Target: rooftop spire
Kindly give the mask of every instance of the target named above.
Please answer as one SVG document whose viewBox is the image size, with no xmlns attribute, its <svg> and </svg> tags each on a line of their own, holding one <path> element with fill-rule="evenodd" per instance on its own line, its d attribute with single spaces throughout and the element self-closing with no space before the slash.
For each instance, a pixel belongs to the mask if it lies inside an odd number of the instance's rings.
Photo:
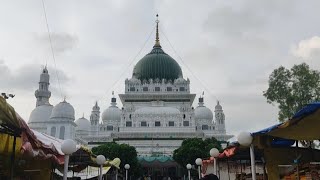
<svg viewBox="0 0 320 180">
<path fill-rule="evenodd" d="M 159 39 L 159 32 L 158 28 L 159 30 L 158 26 L 159 22 L 158 17 L 158 13 L 156 16 L 157 20 L 156 18 L 156 25 L 157 23 L 156 28 L 156 38 L 154 47 L 161 47 Z"/>
</svg>

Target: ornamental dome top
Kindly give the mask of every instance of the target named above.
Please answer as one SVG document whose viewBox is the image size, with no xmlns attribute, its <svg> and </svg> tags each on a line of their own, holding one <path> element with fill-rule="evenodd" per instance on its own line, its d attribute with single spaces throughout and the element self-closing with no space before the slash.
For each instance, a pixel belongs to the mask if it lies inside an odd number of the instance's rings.
<svg viewBox="0 0 320 180">
<path fill-rule="evenodd" d="M 156 34 L 156 41 L 151 52 L 144 56 L 135 66 L 133 72 L 133 77 L 135 76 L 136 78 L 142 80 L 157 79 L 157 78 L 161 80 L 164 79 L 169 80 L 173 80 L 177 79 L 181 76 L 182 78 L 182 72 L 181 68 L 177 62 L 170 56 L 163 51 L 161 46 L 160 44 L 158 26 L 159 21 L 157 19 Z"/>
</svg>

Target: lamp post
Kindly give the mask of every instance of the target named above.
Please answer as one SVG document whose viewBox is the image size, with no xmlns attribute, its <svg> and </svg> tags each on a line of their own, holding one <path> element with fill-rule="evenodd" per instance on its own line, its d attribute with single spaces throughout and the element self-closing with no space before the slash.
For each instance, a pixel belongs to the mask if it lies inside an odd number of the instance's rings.
<svg viewBox="0 0 320 180">
<path fill-rule="evenodd" d="M 130 169 L 130 165 L 129 164 L 125 164 L 124 168 L 126 169 L 126 180 L 128 180 L 128 170 Z"/>
<path fill-rule="evenodd" d="M 69 139 L 65 140 L 64 140 L 61 146 L 61 151 L 65 154 L 64 159 L 64 167 L 63 180 L 67 180 L 68 165 L 69 161 L 69 156 L 76 151 L 76 144 L 73 140 Z"/>
<path fill-rule="evenodd" d="M 192 167 L 191 164 L 187 164 L 186 167 L 188 171 L 188 180 L 192 180 L 191 179 L 190 171 Z"/>
<path fill-rule="evenodd" d="M 198 172 L 199 180 L 201 179 L 201 168 L 200 170 L 202 163 L 202 159 L 201 158 L 197 158 L 195 161 L 196 165 L 198 165 Z"/>
<path fill-rule="evenodd" d="M 237 138 L 240 145 L 246 146 L 250 146 L 250 154 L 251 164 L 252 180 L 256 180 L 256 174 L 255 163 L 254 146 L 252 143 L 253 139 L 252 135 L 248 132 L 241 132 L 238 136 Z"/>
<path fill-rule="evenodd" d="M 216 176 L 217 174 L 217 158 L 219 155 L 219 150 L 216 148 L 212 148 L 210 151 L 210 156 L 214 158 L 214 170 Z"/>
<path fill-rule="evenodd" d="M 96 159 L 97 164 L 100 165 L 99 172 L 100 170 L 99 176 L 99 180 L 102 180 L 102 169 L 104 162 L 105 164 L 106 158 L 102 155 L 98 155 Z"/>
</svg>

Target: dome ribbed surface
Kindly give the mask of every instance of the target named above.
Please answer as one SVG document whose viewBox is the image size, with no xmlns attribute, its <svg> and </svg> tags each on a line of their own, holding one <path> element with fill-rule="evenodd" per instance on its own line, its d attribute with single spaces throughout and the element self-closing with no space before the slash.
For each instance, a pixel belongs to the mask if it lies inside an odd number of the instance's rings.
<svg viewBox="0 0 320 180">
<path fill-rule="evenodd" d="M 163 51 L 161 47 L 157 46 L 155 46 L 152 51 L 141 59 L 135 66 L 133 72 L 133 76 L 141 80 L 157 79 L 157 78 L 161 80 L 161 79 L 174 80 L 180 77 L 182 77 L 182 71 L 178 63 L 171 57 Z"/>
</svg>

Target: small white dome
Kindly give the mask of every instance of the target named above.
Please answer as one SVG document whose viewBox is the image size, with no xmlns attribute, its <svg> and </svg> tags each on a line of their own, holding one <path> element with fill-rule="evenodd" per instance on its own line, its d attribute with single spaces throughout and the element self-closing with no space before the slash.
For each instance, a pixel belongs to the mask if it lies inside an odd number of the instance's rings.
<svg viewBox="0 0 320 180">
<path fill-rule="evenodd" d="M 89 131 L 90 129 L 91 124 L 90 124 L 89 120 L 83 117 L 81 118 L 80 118 L 75 121 L 76 125 L 77 125 L 76 130 L 85 131 Z"/>
<path fill-rule="evenodd" d="M 135 114 L 166 114 L 175 115 L 180 114 L 180 112 L 177 108 L 171 107 L 156 106 L 152 106 L 150 107 L 146 107 L 140 108 L 135 111 Z"/>
<path fill-rule="evenodd" d="M 129 80 L 130 85 L 131 84 L 141 84 L 141 81 L 134 76 Z"/>
<path fill-rule="evenodd" d="M 43 105 L 37 106 L 31 113 L 29 119 L 28 124 L 33 123 L 43 122 L 47 122 L 48 121 L 50 117 L 52 112 L 53 106 L 49 104 L 45 104 Z"/>
<path fill-rule="evenodd" d="M 185 84 L 186 80 L 181 77 L 179 77 L 179 78 L 174 80 L 174 84 Z"/>
<path fill-rule="evenodd" d="M 69 103 L 65 101 L 58 103 L 53 109 L 52 112 L 50 119 L 53 118 L 64 118 L 69 119 L 73 121 L 75 118 L 75 112 L 73 106 Z"/>
<path fill-rule="evenodd" d="M 111 106 L 105 110 L 102 114 L 102 120 L 104 121 L 115 120 L 117 121 L 121 119 L 121 110 L 116 106 Z"/>
<path fill-rule="evenodd" d="M 213 118 L 213 114 L 212 111 L 208 108 L 204 106 L 197 106 L 199 107 L 195 108 L 194 114 L 195 112 L 195 119 L 202 119 L 211 120 L 212 122 Z"/>
</svg>

